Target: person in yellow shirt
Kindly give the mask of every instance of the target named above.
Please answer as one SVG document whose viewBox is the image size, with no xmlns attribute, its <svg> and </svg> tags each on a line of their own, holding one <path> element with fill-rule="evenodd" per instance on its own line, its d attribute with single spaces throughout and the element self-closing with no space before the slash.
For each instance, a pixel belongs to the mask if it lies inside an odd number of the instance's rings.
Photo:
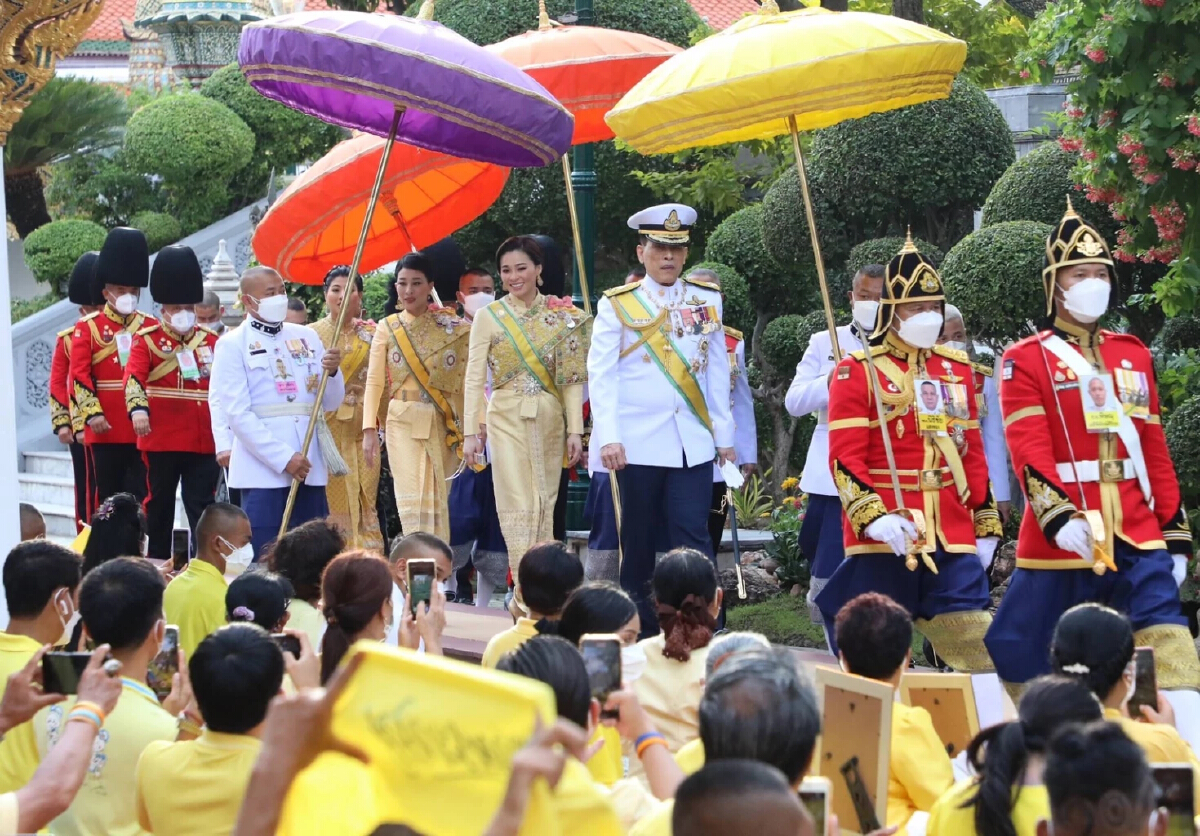
<svg viewBox="0 0 1200 836">
<path fill-rule="evenodd" d="M 633 689 L 658 728 L 666 737 L 670 751 L 674 753 L 698 735 L 698 707 L 703 692 L 706 660 L 721 608 L 723 594 L 713 562 L 704 554 L 694 549 L 680 548 L 671 551 L 656 565 L 653 578 L 653 594 L 661 633 L 639 642 L 646 658 L 644 674 L 633 684 Z M 631 760 L 631 771 L 637 772 Z"/>
<path fill-rule="evenodd" d="M 1167 836 L 1169 820 L 1165 809 L 1157 808 L 1158 791 L 1144 754 L 1118 724 L 1101 721 L 1084 726 L 1064 728 L 1049 744 L 1043 776 L 1049 798 L 1050 815 L 1038 823 L 1037 836 Z"/>
<path fill-rule="evenodd" d="M 67 548 L 45 540 L 33 540 L 19 544 L 9 551 L 3 570 L 3 584 L 10 619 L 7 627 L 0 635 L 0 695 L 7 677 L 23 668 L 27 661 L 44 645 L 64 645 L 69 638 L 69 627 L 75 615 L 74 597 L 81 578 L 81 563 L 78 556 Z"/>
<path fill-rule="evenodd" d="M 761 762 L 779 769 L 793 789 L 798 789 L 810 766 L 820 728 L 820 712 L 815 691 L 790 658 L 774 650 L 762 649 L 739 653 L 720 666 L 706 685 L 699 707 L 699 732 L 708 764 L 734 759 L 746 759 Z M 665 801 L 631 828 L 628 836 L 671 836 L 674 801 Z"/>
<path fill-rule="evenodd" d="M 490 639 L 481 660 L 482 667 L 494 668 L 501 657 L 517 648 L 527 640 L 539 634 L 538 622 L 557 620 L 570 596 L 584 581 L 583 563 L 562 542 L 551 541 L 535 545 L 521 558 L 517 576 L 517 584 L 530 617 L 520 617 L 514 626 Z"/>
<path fill-rule="evenodd" d="M 762 762 L 741 759 L 718 761 L 705 767 L 682 782 L 677 791 L 672 818 L 672 832 L 692 836 L 727 836 L 734 822 L 738 832 L 766 836 L 794 836 L 814 833 L 814 822 L 801 803 L 797 794 L 779 770 Z"/>
<path fill-rule="evenodd" d="M 1020 702 L 1018 720 L 995 725 L 981 731 L 972 741 L 967 750 L 968 759 L 977 777 L 957 784 L 934 804 L 926 830 L 926 836 L 1036 836 L 1037 821 L 1049 816 L 1049 799 L 1042 779 L 1047 745 L 1057 730 L 1068 724 L 1093 722 L 1102 718 L 1100 702 L 1084 685 L 1067 677 L 1050 675 L 1037 678 L 1029 684 Z"/>
<path fill-rule="evenodd" d="M 168 584 L 163 603 L 167 621 L 179 626 L 181 647 L 189 658 L 204 638 L 226 622 L 226 574 L 239 574 L 251 564 L 253 556 L 249 518 L 242 509 L 227 503 L 214 503 L 205 509 L 196 526 L 196 550 L 187 567 Z"/>
<path fill-rule="evenodd" d="M 326 627 L 326 620 L 318 608 L 321 595 L 321 577 L 327 565 L 346 548 L 346 542 L 337 528 L 324 519 L 307 522 L 289 531 L 277 540 L 271 549 L 268 561 L 270 569 L 285 578 L 292 585 L 294 596 L 288 606 L 290 627 L 305 632 L 314 648 L 319 646 Z"/>
<path fill-rule="evenodd" d="M 1173 708 L 1163 693 L 1159 691 L 1157 710 L 1144 705 L 1138 718 L 1129 717 L 1128 701 L 1133 692 L 1135 679 L 1134 634 L 1129 619 L 1116 611 L 1098 604 L 1088 603 L 1071 608 L 1061 616 L 1054 631 L 1050 652 L 1053 671 L 1081 680 L 1103 704 L 1105 718 L 1120 724 L 1128 736 L 1141 746 L 1150 763 L 1191 763 L 1196 781 L 1196 797 L 1200 799 L 1200 760 L 1175 728 Z"/>
<path fill-rule="evenodd" d="M 938 736 L 928 712 L 919 707 L 910 707 L 896 702 L 892 714 L 886 825 L 899 827 L 901 836 L 905 834 L 911 819 L 918 828 L 923 824 L 934 804 L 954 784 L 953 769 L 944 744 Z M 888 596 L 877 593 L 865 593 L 848 601 L 837 614 L 834 625 L 840 664 L 846 672 L 898 686 L 902 675 L 911 662 L 912 620 L 907 610 Z"/>
<path fill-rule="evenodd" d="M 95 745 L 87 776 L 67 811 L 53 821 L 49 829 L 53 836 L 136 836 L 142 832 L 137 819 L 133 776 L 138 759 L 150 742 L 175 740 L 180 731 L 180 715 L 190 716 L 191 691 L 184 668 L 176 678 L 171 694 L 161 704 L 146 683 L 147 668 L 161 646 L 165 625 L 162 615 L 163 581 L 152 563 L 140 558 L 114 558 L 89 572 L 79 587 L 79 607 L 85 636 L 99 644 L 110 644 L 112 657 L 121 664 L 122 695 L 113 711 L 109 713 Z M 14 735 L 26 730 L 35 737 L 36 760 L 30 763 L 13 762 L 7 739 L 0 747 L 0 773 L 6 784 L 0 792 L 10 791 L 6 780 L 15 775 L 18 787 L 24 784 L 61 739 L 74 702 L 68 701 L 43 709 L 30 723 L 15 730 Z"/>
<path fill-rule="evenodd" d="M 235 825 L 250 774 L 259 752 L 261 734 L 270 701 L 279 694 L 285 669 L 283 654 L 266 631 L 254 624 L 232 624 L 218 629 L 202 641 L 189 662 L 190 681 L 206 728 L 196 740 L 150 743 L 140 757 L 135 778 L 138 820 L 143 829 L 158 836 L 192 836 L 230 832 Z"/>
</svg>

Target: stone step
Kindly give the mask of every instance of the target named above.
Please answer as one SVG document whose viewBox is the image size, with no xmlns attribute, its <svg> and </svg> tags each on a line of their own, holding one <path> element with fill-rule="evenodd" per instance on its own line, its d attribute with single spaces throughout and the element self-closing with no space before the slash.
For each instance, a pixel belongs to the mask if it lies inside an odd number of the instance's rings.
<svg viewBox="0 0 1200 836">
<path fill-rule="evenodd" d="M 71 455 L 67 450 L 61 451 L 33 451 L 24 453 L 24 468 L 27 473 L 73 478 L 73 467 Z"/>
<path fill-rule="evenodd" d="M 76 535 L 73 505 L 62 505 L 43 503 L 36 506 L 43 516 L 46 524 L 47 538 L 69 546 Z"/>
<path fill-rule="evenodd" d="M 52 505 L 74 507 L 74 478 L 35 473 L 22 473 L 18 475 L 19 485 L 19 499 L 34 505 L 40 509 L 44 505 Z"/>
</svg>

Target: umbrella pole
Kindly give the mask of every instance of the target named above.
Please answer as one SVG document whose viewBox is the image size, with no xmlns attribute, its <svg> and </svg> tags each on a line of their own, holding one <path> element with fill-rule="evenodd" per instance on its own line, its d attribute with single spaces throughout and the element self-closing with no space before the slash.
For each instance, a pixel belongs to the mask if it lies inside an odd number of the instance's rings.
<svg viewBox="0 0 1200 836">
<path fill-rule="evenodd" d="M 824 264 L 820 246 L 814 211 L 806 173 L 804 158 L 799 139 L 795 116 L 789 116 L 788 122 L 804 204 L 812 244 L 827 323 L 827 327 L 830 335 L 832 351 L 835 361 L 840 361 L 841 355 L 826 277 Z"/>
<path fill-rule="evenodd" d="M 396 107 L 370 196 L 362 227 L 350 268 L 348 283 L 353 282 L 358 275 L 359 266 L 369 232 L 372 216 L 380 194 L 388 161 L 405 108 Z M 330 374 L 327 370 L 323 370 L 301 450 L 303 455 L 307 456 L 317 424 L 321 418 L 323 398 Z M 294 476 L 284 511 L 278 536 L 282 537 L 286 533 L 301 481 Z M 334 329 L 332 344 L 336 346 L 350 306 L 343 301 Z"/>
<path fill-rule="evenodd" d="M 582 241 L 571 178 L 571 171 L 569 161 L 565 153 L 561 159 L 568 206 L 573 236 L 575 253 L 581 286 L 581 293 L 585 311 L 590 317 L 592 314 L 589 285 L 586 272 Z"/>
</svg>

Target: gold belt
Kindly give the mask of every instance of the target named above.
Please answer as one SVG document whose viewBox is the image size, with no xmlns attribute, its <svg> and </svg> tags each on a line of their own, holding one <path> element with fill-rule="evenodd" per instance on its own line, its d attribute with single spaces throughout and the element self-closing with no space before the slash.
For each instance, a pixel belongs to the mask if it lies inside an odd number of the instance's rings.
<svg viewBox="0 0 1200 836">
<path fill-rule="evenodd" d="M 953 485 L 953 477 L 947 467 L 918 470 L 897 470 L 896 474 L 902 490 L 939 491 L 943 488 Z M 869 474 L 873 477 L 885 477 L 886 481 L 877 481 L 875 486 L 877 490 L 883 488 L 894 488 L 890 478 L 892 473 L 888 470 L 870 469 Z"/>
<path fill-rule="evenodd" d="M 166 387 L 147 386 L 146 391 L 147 395 L 158 398 L 200 401 L 207 401 L 208 397 L 208 392 L 203 390 L 183 390 Z"/>
<path fill-rule="evenodd" d="M 418 392 L 408 391 L 400 391 L 397 395 L 398 399 L 404 402 L 411 402 L 432 403 L 430 397 L 423 391 Z"/>
</svg>

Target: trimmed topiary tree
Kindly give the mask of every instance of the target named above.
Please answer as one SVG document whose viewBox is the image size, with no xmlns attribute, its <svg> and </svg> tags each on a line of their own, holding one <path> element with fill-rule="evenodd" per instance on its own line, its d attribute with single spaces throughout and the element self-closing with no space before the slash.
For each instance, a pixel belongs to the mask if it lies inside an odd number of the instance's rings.
<svg viewBox="0 0 1200 836">
<path fill-rule="evenodd" d="M 1166 320 L 1158 336 L 1158 348 L 1168 352 L 1178 352 L 1190 349 L 1200 348 L 1200 316 L 1193 314 L 1179 316 Z"/>
<path fill-rule="evenodd" d="M 124 146 L 129 164 L 140 173 L 161 175 L 168 198 L 168 208 L 188 233 L 219 219 L 228 208 L 230 201 L 228 187 L 234 175 L 250 162 L 255 146 L 255 135 L 242 119 L 228 107 L 213 99 L 193 93 L 157 98 L 134 113 L 127 125 Z"/>
<path fill-rule="evenodd" d="M 961 310 L 973 336 L 998 348 L 1034 332 L 1034 324 L 1045 317 L 1045 299 L 1041 276 L 1046 238 L 1052 231 L 1050 225 L 1031 221 L 1010 221 L 985 227 L 963 239 L 950 250 L 940 268 L 947 299 Z"/>
<path fill-rule="evenodd" d="M 152 212 L 140 212 L 131 218 L 129 226 L 139 229 L 146 235 L 149 251 L 153 253 L 166 246 L 174 243 L 182 237 L 182 228 L 179 222 L 171 216 L 164 213 Z"/>
<path fill-rule="evenodd" d="M 594 0 L 594 26 L 636 32 L 658 38 L 685 48 L 690 45 L 689 36 L 702 25 L 702 20 L 685 0 L 664 0 L 654 3 L 646 3 L 641 0 Z M 538 24 L 538 0 L 502 0 L 490 3 L 483 9 L 473 0 L 439 0 L 435 9 L 436 20 L 478 44 L 491 44 L 536 28 Z M 574 0 L 546 0 L 547 11 L 554 20 L 575 11 Z M 407 14 L 415 14 L 420 4 L 410 4 Z"/>
<path fill-rule="evenodd" d="M 62 283 L 67 281 L 78 258 L 86 252 L 100 249 L 106 237 L 105 229 L 92 221 L 77 219 L 65 219 L 51 222 L 34 230 L 24 239 L 24 255 L 26 264 L 38 281 L 49 283 L 54 293 L 60 292 Z"/>
<path fill-rule="evenodd" d="M 852 288 L 853 277 L 861 268 L 869 264 L 881 264 L 885 266 L 896 256 L 907 240 L 901 236 L 890 236 L 864 241 L 852 248 L 845 262 L 844 269 L 836 274 L 831 290 L 836 307 L 848 314 L 850 309 L 848 296 Z M 944 256 L 942 251 L 927 241 L 918 238 L 913 241 L 919 251 L 937 267 L 941 266 Z"/>
<path fill-rule="evenodd" d="M 1064 151 L 1057 143 L 1045 142 L 1012 164 L 996 183 L 983 206 L 982 226 L 1009 221 L 1028 220 L 1057 225 L 1066 210 L 1066 196 L 1070 196 L 1077 212 L 1111 241 L 1115 238 L 1117 226 L 1106 209 L 1087 200 L 1082 189 L 1076 186 L 1072 179 L 1072 171 L 1078 158 Z"/>
<path fill-rule="evenodd" d="M 691 266 L 685 271 L 685 275 L 695 269 L 710 269 L 717 273 L 720 278 L 723 300 L 723 323 L 742 332 L 747 342 L 751 337 L 755 323 L 755 312 L 751 301 L 749 287 L 745 279 L 733 268 L 723 263 L 712 261 L 705 261 Z"/>
<path fill-rule="evenodd" d="M 1015 158 L 1010 131 L 1000 111 L 978 86 L 960 77 L 954 83 L 949 98 L 847 121 L 815 133 L 811 150 L 826 195 L 837 207 L 859 240 L 899 232 L 910 224 L 914 233 L 945 250 L 973 228 L 973 213 Z"/>
<path fill-rule="evenodd" d="M 765 248 L 763 232 L 764 204 L 753 204 L 730 215 L 710 234 L 705 251 L 706 259 L 732 266 L 745 279 L 757 311 L 768 315 L 803 310 L 802 300 L 797 300 L 794 276 L 779 265 Z M 762 322 L 756 329 L 764 327 L 766 323 Z"/>
<path fill-rule="evenodd" d="M 763 199 L 762 237 L 769 255 L 792 275 L 780 274 L 780 279 L 788 284 L 783 305 L 792 305 L 788 310 L 800 312 L 820 303 L 819 283 L 808 224 L 797 173 L 789 168 L 769 189 Z M 838 306 L 837 271 L 850 250 L 845 226 L 835 207 L 828 199 L 819 174 L 810 171 L 809 176 L 822 253 L 833 304 Z"/>
<path fill-rule="evenodd" d="M 775 317 L 763 330 L 754 347 L 755 361 L 759 371 L 753 392 L 762 409 L 755 410 L 759 421 L 769 427 L 769 433 L 764 433 L 764 427 L 759 426 L 759 435 L 765 442 L 760 453 L 760 462 L 763 469 L 772 468 L 771 484 L 776 496 L 780 494 L 778 485 L 788 474 L 797 440 L 797 429 L 803 421 L 788 414 L 784 405 L 784 398 L 812 335 L 826 327 L 823 311 L 819 309 L 803 315 L 791 314 Z M 811 436 L 810 421 L 805 421 L 806 435 Z"/>
<path fill-rule="evenodd" d="M 263 197 L 273 169 L 278 177 L 290 166 L 320 157 L 345 135 L 343 129 L 292 109 L 260 94 L 250 86 L 238 65 L 234 63 L 220 69 L 204 81 L 199 91 L 201 95 L 222 103 L 239 116 L 253 132 L 256 142 L 252 160 L 234 176 L 229 188 L 235 202 L 245 205 Z"/>
<path fill-rule="evenodd" d="M 1166 439 L 1175 465 L 1184 504 L 1189 508 L 1197 508 L 1200 504 L 1200 396 L 1195 396 L 1186 401 L 1171 413 L 1166 423 L 1165 430 Z"/>
</svg>

